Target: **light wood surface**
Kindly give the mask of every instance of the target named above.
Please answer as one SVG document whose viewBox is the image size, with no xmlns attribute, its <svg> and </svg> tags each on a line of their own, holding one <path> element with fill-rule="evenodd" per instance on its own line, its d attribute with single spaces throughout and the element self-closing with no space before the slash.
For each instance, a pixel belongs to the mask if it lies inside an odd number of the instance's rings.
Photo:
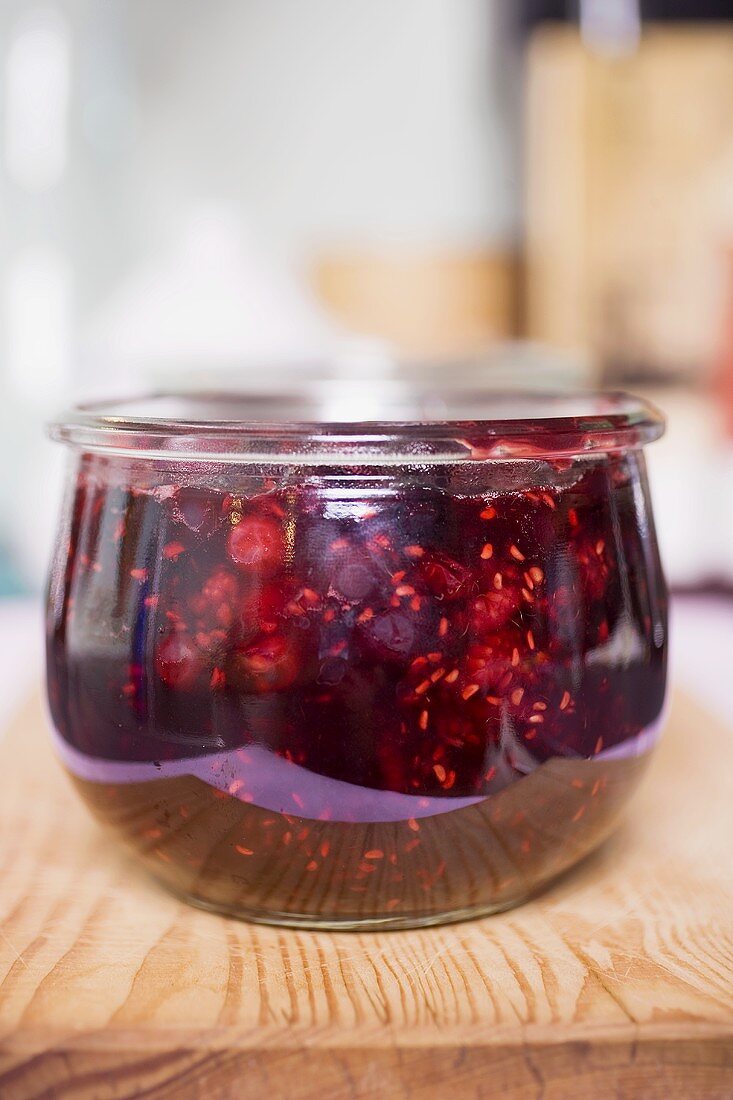
<svg viewBox="0 0 733 1100">
<path fill-rule="evenodd" d="M 353 331 L 383 337 L 405 355 L 429 357 L 472 355 L 497 341 L 517 334 L 519 318 L 518 288 L 519 265 L 517 256 L 509 250 L 418 252 L 396 248 L 392 250 L 335 252 L 318 257 L 313 270 L 314 289 L 327 307 Z"/>
<path fill-rule="evenodd" d="M 52 756 L 38 700 L 26 707 L 0 747 L 0 1096 L 5 1100 L 132 1097 L 339 1100 L 345 1098 L 541 1098 L 545 1100 L 733 1097 L 733 734 L 685 700 L 676 700 L 665 737 L 618 834 L 597 854 L 529 905 L 485 920 L 429 930 L 375 934 L 294 932 L 247 925 L 188 908 L 146 878 L 92 821 Z"/>
</svg>

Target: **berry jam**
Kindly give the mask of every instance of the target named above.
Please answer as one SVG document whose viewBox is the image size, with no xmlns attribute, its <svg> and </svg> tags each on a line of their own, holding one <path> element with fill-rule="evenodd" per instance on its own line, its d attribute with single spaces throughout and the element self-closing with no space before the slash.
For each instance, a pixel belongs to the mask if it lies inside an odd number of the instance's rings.
<svg viewBox="0 0 733 1100">
<path fill-rule="evenodd" d="M 345 469 L 261 476 L 235 464 L 139 461 L 88 454 L 81 457 L 51 580 L 48 623 L 48 691 L 62 758 L 88 803 L 173 890 L 200 904 L 256 919 L 330 926 L 421 924 L 499 909 L 525 897 L 590 851 L 609 833 L 653 746 L 665 695 L 666 616 L 664 590 L 648 518 L 642 457 L 633 451 L 568 460 L 496 463 L 468 473 L 460 466 Z"/>
</svg>

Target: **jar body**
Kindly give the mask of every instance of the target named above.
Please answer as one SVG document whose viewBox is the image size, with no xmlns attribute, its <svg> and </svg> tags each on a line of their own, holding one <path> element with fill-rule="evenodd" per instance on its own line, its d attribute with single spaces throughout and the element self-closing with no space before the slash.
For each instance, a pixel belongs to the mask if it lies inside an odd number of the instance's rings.
<svg viewBox="0 0 733 1100">
<path fill-rule="evenodd" d="M 252 919 L 324 927 L 410 926 L 488 912 L 515 904 L 584 856 L 610 832 L 649 755 L 662 713 L 666 678 L 666 598 L 649 509 L 642 452 L 635 450 L 563 460 L 489 460 L 458 464 L 300 468 L 86 454 L 76 455 L 48 592 L 48 693 L 61 757 L 94 813 L 118 832 L 160 880 L 193 902 Z"/>
</svg>

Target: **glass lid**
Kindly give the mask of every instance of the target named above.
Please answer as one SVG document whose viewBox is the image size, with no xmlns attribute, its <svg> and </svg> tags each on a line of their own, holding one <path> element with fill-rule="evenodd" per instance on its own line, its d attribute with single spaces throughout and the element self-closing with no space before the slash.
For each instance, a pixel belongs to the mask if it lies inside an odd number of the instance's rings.
<svg viewBox="0 0 733 1100">
<path fill-rule="evenodd" d="M 557 457 L 638 447 L 659 437 L 664 429 L 663 415 L 649 403 L 624 393 L 555 393 L 494 391 L 488 388 L 432 387 L 381 379 L 374 382 L 345 380 L 311 381 L 281 392 L 251 386 L 246 392 L 192 392 L 164 393 L 78 405 L 50 425 L 51 437 L 82 449 L 133 453 L 142 456 L 242 462 L 334 463 L 414 461 L 447 461 Z"/>
</svg>

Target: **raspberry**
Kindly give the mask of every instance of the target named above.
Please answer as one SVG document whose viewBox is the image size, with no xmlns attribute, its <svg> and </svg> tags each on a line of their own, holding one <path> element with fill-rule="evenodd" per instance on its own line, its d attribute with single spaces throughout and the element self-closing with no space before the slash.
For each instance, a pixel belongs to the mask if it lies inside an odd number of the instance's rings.
<svg viewBox="0 0 733 1100">
<path fill-rule="evenodd" d="M 272 576 L 282 569 L 284 554 L 284 542 L 281 524 L 274 518 L 253 514 L 244 518 L 231 530 L 227 539 L 227 551 L 230 559 L 241 572 L 264 578 Z"/>
<path fill-rule="evenodd" d="M 282 692 L 292 686 L 298 677 L 301 666 L 301 656 L 293 637 L 283 633 L 277 632 L 263 635 L 250 645 L 237 647 L 230 653 L 226 667 L 227 682 L 240 691 L 256 693 Z"/>
<path fill-rule="evenodd" d="M 187 635 L 181 632 L 174 632 L 164 639 L 157 650 L 155 661 L 157 674 L 168 687 L 181 691 L 188 691 L 194 687 L 204 671 L 204 663 L 198 647 Z"/>
</svg>

